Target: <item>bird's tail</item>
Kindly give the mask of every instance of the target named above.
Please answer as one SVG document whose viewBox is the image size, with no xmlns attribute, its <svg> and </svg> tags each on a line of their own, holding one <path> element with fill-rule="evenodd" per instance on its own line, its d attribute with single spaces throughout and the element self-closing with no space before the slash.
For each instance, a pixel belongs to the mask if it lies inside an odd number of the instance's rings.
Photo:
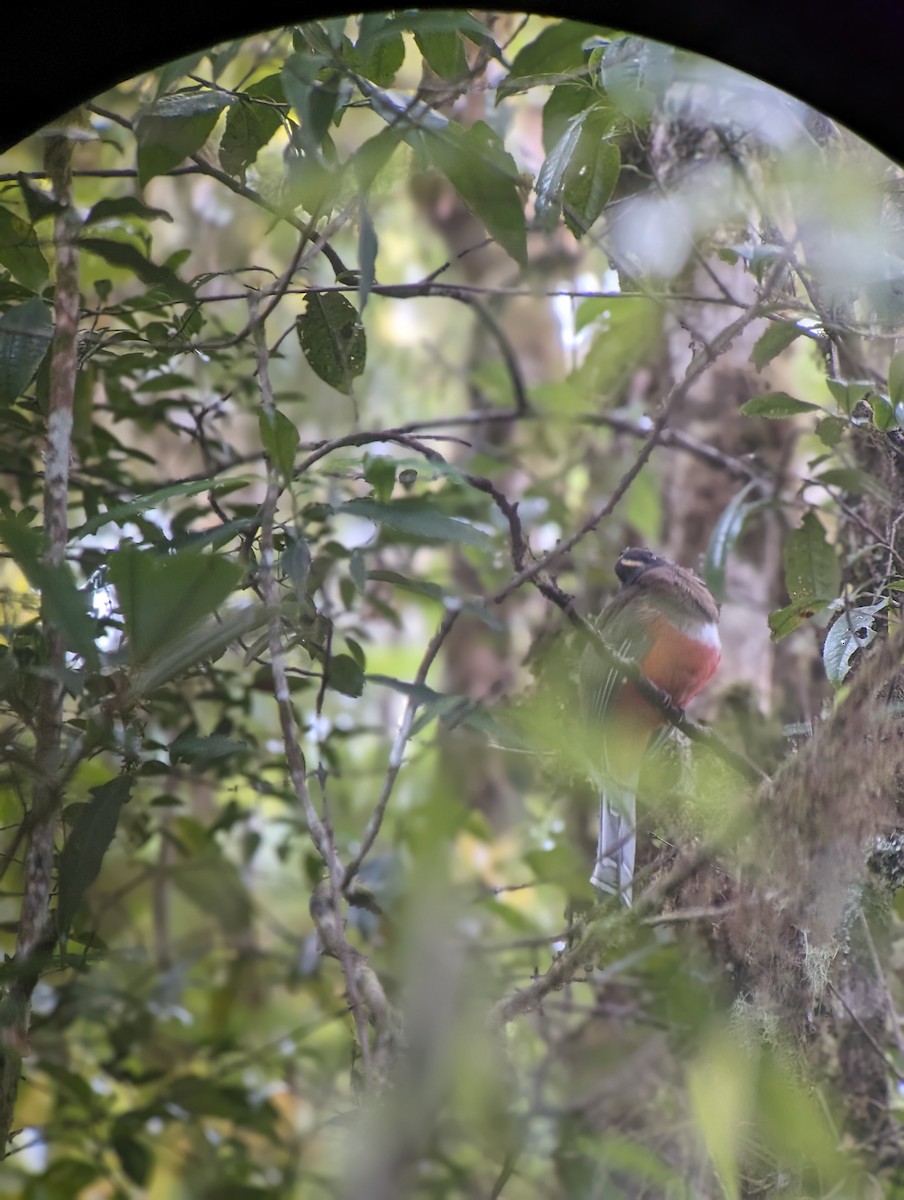
<svg viewBox="0 0 904 1200">
<path fill-rule="evenodd" d="M 631 906 L 636 843 L 636 791 L 608 781 L 600 794 L 599 834 L 596 861 L 591 883 L 601 890 L 621 897 L 627 907 Z"/>
</svg>

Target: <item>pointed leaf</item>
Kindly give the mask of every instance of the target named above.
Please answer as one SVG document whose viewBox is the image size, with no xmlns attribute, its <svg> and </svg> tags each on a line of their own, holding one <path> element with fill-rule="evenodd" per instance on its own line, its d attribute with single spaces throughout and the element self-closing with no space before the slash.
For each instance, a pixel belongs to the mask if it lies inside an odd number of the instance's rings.
<svg viewBox="0 0 904 1200">
<path fill-rule="evenodd" d="M 120 504 L 95 515 L 73 532 L 70 540 L 80 539 L 111 523 L 123 524 L 136 515 L 144 514 L 170 498 L 193 496 L 204 492 L 211 493 L 223 493 L 247 486 L 252 481 L 246 477 L 234 478 L 214 480 L 196 480 L 184 483 L 169 485 Z"/>
<path fill-rule="evenodd" d="M 345 297 L 337 292 L 308 294 L 305 314 L 298 318 L 296 324 L 300 345 L 307 361 L 318 376 L 337 390 L 350 395 L 354 379 L 363 373 L 366 359 L 366 342 L 364 330 L 357 312 Z"/>
<path fill-rule="evenodd" d="M 111 555 L 108 568 L 109 578 L 116 588 L 124 616 L 131 664 L 137 666 L 181 636 L 214 611 L 230 594 L 244 575 L 243 565 L 221 557 L 184 551 L 166 557 L 131 546 L 124 546 Z"/>
<path fill-rule="evenodd" d="M 161 219 L 169 223 L 173 222 L 173 216 L 166 210 L 149 206 L 135 196 L 106 197 L 94 204 L 83 222 L 84 226 L 108 220 L 118 220 L 131 217 L 145 221 Z"/>
<path fill-rule="evenodd" d="M 387 19 L 381 14 L 369 13 L 360 18 L 361 31 L 356 47 L 362 56 L 361 71 L 364 76 L 380 87 L 387 87 L 391 85 L 403 64 L 405 56 L 405 43 L 400 32 L 391 29 L 389 35 L 379 40 L 367 37 L 365 31 L 365 23 L 370 21 L 373 26 L 382 26 Z"/>
<path fill-rule="evenodd" d="M 193 904 L 203 912 L 214 918 L 227 934 L 237 934 L 247 929 L 251 921 L 252 909 L 250 898 L 235 864 L 224 856 L 214 842 L 199 850 L 195 850 L 190 859 L 169 869 L 168 874 L 176 888 Z"/>
<path fill-rule="evenodd" d="M 564 189 L 566 172 L 574 156 L 581 137 L 581 130 L 587 112 L 581 111 L 570 119 L 560 137 L 547 156 L 541 167 L 536 183 L 536 210 L 538 219 L 544 227 L 551 228 L 557 219 L 561 208 L 561 199 Z"/>
<path fill-rule="evenodd" d="M 120 699 L 121 708 L 127 710 L 153 693 L 155 689 L 177 677 L 195 664 L 217 658 L 231 644 L 267 623 L 269 610 L 261 603 L 252 603 L 201 625 L 179 630 L 165 646 L 151 654 L 143 665 L 132 674 L 127 687 Z M 278 612 L 288 620 L 297 619 L 298 604 L 294 600 L 279 606 Z"/>
<path fill-rule="evenodd" d="M 799 400 L 781 391 L 760 395 L 749 400 L 741 406 L 740 411 L 743 415 L 752 418 L 758 417 L 770 419 L 778 419 L 787 418 L 805 412 L 818 410 L 819 406 L 809 402 Z"/>
<path fill-rule="evenodd" d="M 36 234 L 30 224 L 4 206 L 0 206 L 0 264 L 8 269 L 15 279 L 31 290 L 37 292 L 47 283 L 49 272 L 47 263 L 40 249 Z"/>
<path fill-rule="evenodd" d="M 707 549 L 703 574 L 708 587 L 718 601 L 724 600 L 727 561 L 737 542 L 746 521 L 751 515 L 766 506 L 764 501 L 747 502 L 746 498 L 759 487 L 757 480 L 751 480 L 735 495 L 723 511 L 712 533 Z"/>
<path fill-rule="evenodd" d="M 873 387 L 871 383 L 862 381 L 846 382 L 836 379 L 827 379 L 826 383 L 829 390 L 839 407 L 845 415 L 850 416 L 857 404 L 871 394 Z"/>
<path fill-rule="evenodd" d="M 380 171 L 386 166 L 400 142 L 400 132 L 394 128 L 385 128 L 364 142 L 354 151 L 349 160 L 349 165 L 356 181 L 360 193 L 364 196 L 370 189 Z"/>
<path fill-rule="evenodd" d="M 424 143 L 429 159 L 447 177 L 468 207 L 484 224 L 488 232 L 519 265 L 525 266 L 527 261 L 526 228 L 523 205 L 518 189 L 519 174 L 515 162 L 504 148 L 497 134 L 484 122 L 478 121 L 467 130 L 450 122 L 443 131 L 430 134 Z"/>
<path fill-rule="evenodd" d="M 137 1138 L 124 1132 L 114 1131 L 111 1137 L 111 1145 L 118 1158 L 124 1174 L 133 1183 L 142 1188 L 146 1187 L 154 1167 L 154 1157 L 149 1147 Z"/>
<path fill-rule="evenodd" d="M 362 205 L 358 246 L 359 279 L 358 288 L 358 302 L 359 312 L 363 315 L 375 278 L 375 267 L 378 248 L 378 239 L 372 219 L 366 206 Z"/>
<path fill-rule="evenodd" d="M 227 113 L 224 131 L 219 146 L 219 158 L 222 169 L 232 175 L 243 175 L 248 166 L 254 163 L 260 151 L 271 139 L 284 122 L 284 113 L 277 105 L 286 103 L 280 75 L 273 74 L 249 86 Z"/>
<path fill-rule="evenodd" d="M 448 516 L 431 505 L 428 501 L 420 499 L 405 499 L 381 503 L 365 497 L 346 502 L 336 510 L 364 517 L 404 534 L 429 541 L 455 542 L 489 550 L 493 544 L 490 536 L 463 520 Z"/>
<path fill-rule="evenodd" d="M 497 87 L 498 100 L 534 85 L 542 80 L 549 82 L 551 77 L 567 72 L 577 75 L 585 74 L 588 52 L 583 49 L 583 43 L 589 39 L 600 37 L 600 27 L 569 20 L 545 27 L 537 37 L 518 52 L 507 77 Z"/>
<path fill-rule="evenodd" d="M 876 636 L 875 622 L 876 614 L 888 606 L 888 599 L 883 599 L 876 604 L 851 608 L 843 611 L 829 629 L 823 648 L 823 659 L 828 679 L 835 689 L 841 686 L 850 668 L 850 661 L 856 651 L 869 646 Z"/>
<path fill-rule="evenodd" d="M 777 321 L 770 324 L 754 345 L 750 358 L 758 372 L 804 332 L 802 328 L 794 322 L 786 321 Z"/>
<path fill-rule="evenodd" d="M 57 917 L 59 935 L 65 938 L 85 894 L 100 872 L 103 859 L 113 838 L 122 806 L 129 800 L 132 784 L 131 775 L 121 775 L 91 790 L 92 799 L 83 809 L 70 832 L 60 856 Z"/>
<path fill-rule="evenodd" d="M 364 479 L 373 487 L 376 500 L 382 503 L 390 500 L 395 486 L 397 469 L 397 463 L 395 459 L 383 456 L 375 456 L 365 455 Z"/>
<path fill-rule="evenodd" d="M 460 34 L 455 30 L 447 31 L 423 31 L 415 33 L 415 43 L 432 71 L 441 79 L 448 80 L 458 79 L 468 71 L 468 64 Z"/>
<path fill-rule="evenodd" d="M 199 760 L 203 762 L 228 756 L 248 749 L 248 743 L 242 740 L 234 739 L 222 734 L 213 734 L 205 736 L 185 732 L 179 735 L 170 745 L 170 758 L 173 763 L 182 762 L 192 763 Z"/>
<path fill-rule="evenodd" d="M 53 324 L 50 309 L 40 298 L 35 297 L 0 315 L 0 407 L 12 404 L 23 392 L 39 367 L 52 340 Z"/>
<path fill-rule="evenodd" d="M 360 665 L 349 653 L 330 656 L 327 668 L 327 687 L 352 697 L 359 697 L 363 693 L 364 683 L 364 674 Z"/>
<path fill-rule="evenodd" d="M 112 266 L 131 272 L 142 282 L 152 287 L 159 286 L 174 299 L 193 303 L 195 297 L 192 287 L 177 276 L 175 272 L 168 267 L 158 265 L 147 258 L 134 246 L 128 243 L 111 239 L 89 237 L 80 239 L 79 244 L 82 250 L 95 254 Z"/>
<path fill-rule="evenodd" d="M 866 494 L 883 503 L 889 505 L 893 503 L 892 494 L 879 477 L 861 469 L 840 467 L 827 470 L 816 477 L 816 482 L 829 486 L 836 487 L 853 494 Z"/>
<path fill-rule="evenodd" d="M 22 570 L 31 585 L 40 592 L 47 617 L 62 634 L 67 648 L 83 657 L 89 666 L 97 665 L 97 651 L 95 643 L 96 622 L 89 612 L 87 596 L 78 590 L 68 562 L 52 566 L 43 562 L 44 542 L 37 530 L 26 528 L 12 521 L 2 520 L 0 524 L 0 543 L 5 544 L 11 556 Z"/>
<path fill-rule="evenodd" d="M 889 366 L 888 377 L 888 390 L 891 403 L 895 406 L 904 401 L 904 351 L 899 351 L 892 358 Z"/>
<path fill-rule="evenodd" d="M 25 204 L 32 225 L 64 211 L 63 207 L 55 198 L 52 192 L 44 190 L 34 184 L 24 172 L 17 172 L 17 179 Z"/>
<path fill-rule="evenodd" d="M 291 479 L 300 436 L 296 425 L 279 410 L 270 411 L 262 409 L 259 413 L 259 430 L 262 444 L 267 457 L 286 481 Z"/>
<path fill-rule="evenodd" d="M 783 554 L 786 587 L 792 600 L 804 602 L 818 600 L 824 605 L 838 596 L 841 582 L 841 569 L 836 552 L 828 542 L 823 526 L 813 512 L 809 510 L 804 517 L 799 529 L 791 531 L 786 537 Z"/>
<path fill-rule="evenodd" d="M 617 145 L 593 134 L 594 123 L 586 121 L 576 155 L 567 174 L 564 195 L 564 216 L 567 226 L 577 238 L 582 237 L 599 217 L 617 185 L 621 169 L 620 151 Z"/>
<path fill-rule="evenodd" d="M 168 172 L 200 149 L 207 140 L 223 110 L 235 102 L 233 97 L 224 92 L 206 90 L 163 95 L 142 110 L 134 125 L 137 144 L 137 163 L 139 182 L 143 188 L 154 177 Z"/>
</svg>

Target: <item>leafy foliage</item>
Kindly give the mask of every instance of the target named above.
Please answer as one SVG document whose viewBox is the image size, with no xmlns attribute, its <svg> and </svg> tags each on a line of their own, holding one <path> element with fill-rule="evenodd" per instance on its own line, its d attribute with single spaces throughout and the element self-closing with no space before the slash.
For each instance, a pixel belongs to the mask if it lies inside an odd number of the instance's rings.
<svg viewBox="0 0 904 1200">
<path fill-rule="evenodd" d="M 866 150 L 820 146 L 769 90 L 680 51 L 584 23 L 454 11 L 404 10 L 314 21 L 196 54 L 116 88 L 87 110 L 78 139 L 35 138 L 13 152 L 0 196 L 0 699 L 5 907 L 0 1108 L 13 1151 L 0 1166 L 0 1195 L 227 1196 L 864 1196 L 892 1159 L 857 1129 L 829 1068 L 805 1086 L 815 1021 L 828 1042 L 846 1018 L 827 982 L 837 943 L 818 943 L 817 919 L 781 926 L 785 893 L 756 910 L 736 888 L 767 873 L 788 842 L 756 825 L 753 779 L 775 767 L 778 788 L 798 764 L 778 730 L 841 713 L 896 622 L 904 578 L 901 526 L 904 353 L 887 353 L 904 313 L 890 270 L 899 249 L 894 221 L 875 229 L 884 176 Z M 648 854 L 635 913 L 590 905 L 598 744 L 578 710 L 575 645 L 562 633 L 566 614 L 597 608 L 617 587 L 611 564 L 625 544 L 676 544 L 676 493 L 699 483 L 703 500 L 685 520 L 727 629 L 771 631 L 777 655 L 730 678 L 711 730 L 650 753 L 644 768 Z M 802 822 L 814 861 L 834 863 L 836 813 Z M 747 552 L 761 538 L 770 546 L 769 613 L 737 592 L 764 570 Z M 894 1126 L 898 1108 L 875 1099 L 897 1074 L 880 1053 L 872 1102 Z M 706 383 L 729 360 L 708 434 Z M 777 696 L 768 718 L 748 676 L 767 677 Z M 761 958 L 786 973 L 771 991 L 755 973 Z M 900 983 L 889 973 L 877 1012 L 893 1009 Z M 872 714 L 854 756 L 881 736 Z M 779 670 L 783 646 L 800 679 Z"/>
</svg>

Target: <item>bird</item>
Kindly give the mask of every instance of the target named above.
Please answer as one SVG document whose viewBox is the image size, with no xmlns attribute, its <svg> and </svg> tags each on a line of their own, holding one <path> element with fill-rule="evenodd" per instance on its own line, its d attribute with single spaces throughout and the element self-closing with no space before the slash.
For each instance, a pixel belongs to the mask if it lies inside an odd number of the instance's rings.
<svg viewBox="0 0 904 1200">
<path fill-rule="evenodd" d="M 612 651 L 637 666 L 644 677 L 670 697 L 673 704 L 682 709 L 705 687 L 716 671 L 721 658 L 718 605 L 704 582 L 690 571 L 644 548 L 627 547 L 616 560 L 615 573 L 622 586 L 595 622 L 597 632 Z M 595 865 L 590 881 L 599 890 L 618 896 L 630 908 L 636 844 L 636 795 L 642 760 L 654 734 L 668 725 L 662 711 L 643 697 L 634 683 L 609 666 L 593 646 L 587 645 L 580 663 L 580 688 L 587 737 L 600 794 L 599 832 Z"/>
</svg>

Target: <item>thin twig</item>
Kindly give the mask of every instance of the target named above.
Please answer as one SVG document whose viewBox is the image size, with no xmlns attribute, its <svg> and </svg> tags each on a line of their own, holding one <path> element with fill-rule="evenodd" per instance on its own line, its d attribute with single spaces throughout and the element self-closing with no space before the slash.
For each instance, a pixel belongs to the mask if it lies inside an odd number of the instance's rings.
<svg viewBox="0 0 904 1200">
<path fill-rule="evenodd" d="M 407 699 L 404 711 L 390 751 L 387 769 L 377 803 L 368 821 L 359 850 L 347 865 L 343 887 L 346 894 L 355 876 L 378 836 L 393 789 L 403 761 L 404 751 L 410 736 L 415 715 L 419 702 L 412 693 Z M 459 610 L 448 610 L 427 647 L 413 682 L 416 687 L 423 684 L 438 653 L 459 615 Z"/>
</svg>

